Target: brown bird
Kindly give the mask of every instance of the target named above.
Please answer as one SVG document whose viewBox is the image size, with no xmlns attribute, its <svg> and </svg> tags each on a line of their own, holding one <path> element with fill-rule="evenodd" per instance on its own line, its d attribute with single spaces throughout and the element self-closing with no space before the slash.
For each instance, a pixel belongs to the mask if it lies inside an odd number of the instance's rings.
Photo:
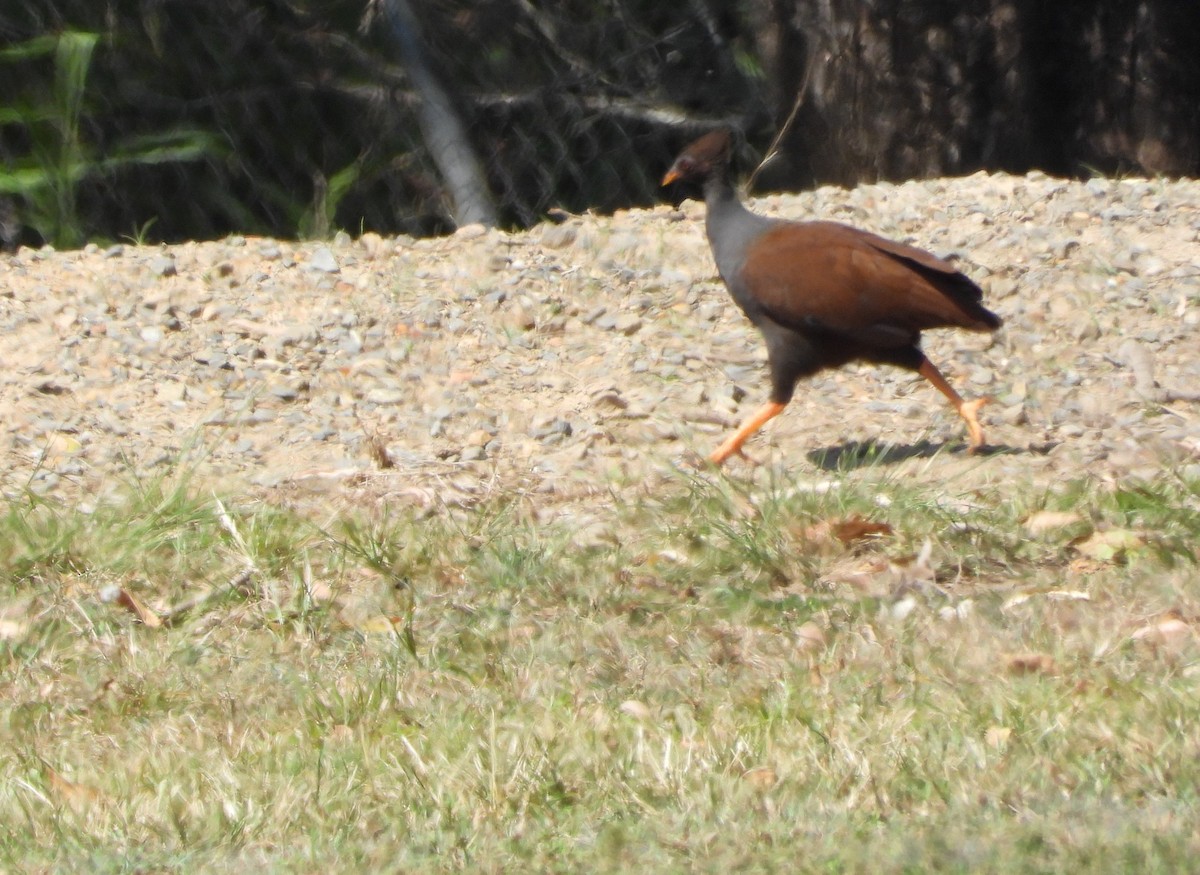
<svg viewBox="0 0 1200 875">
<path fill-rule="evenodd" d="M 920 350 L 920 333 L 926 329 L 952 327 L 994 332 L 1003 321 L 981 305 L 982 291 L 975 283 L 949 263 L 925 251 L 841 224 L 826 221 L 794 222 L 760 216 L 745 209 L 728 178 L 733 139 L 729 130 L 717 130 L 696 140 L 681 153 L 663 179 L 663 186 L 679 181 L 701 184 L 706 205 L 706 232 L 718 271 L 736 303 L 766 339 L 771 380 L 771 398 L 708 457 L 716 465 L 740 451 L 744 442 L 790 403 L 798 379 L 857 360 L 894 365 L 919 373 L 949 399 L 966 424 L 972 453 L 985 444 L 977 413 L 988 398 L 964 401 Z"/>
</svg>

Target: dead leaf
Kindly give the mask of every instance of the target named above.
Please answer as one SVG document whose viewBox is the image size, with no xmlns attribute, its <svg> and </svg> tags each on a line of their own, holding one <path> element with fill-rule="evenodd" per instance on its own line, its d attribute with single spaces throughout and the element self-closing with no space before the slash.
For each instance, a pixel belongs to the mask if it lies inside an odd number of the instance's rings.
<svg viewBox="0 0 1200 875">
<path fill-rule="evenodd" d="M 778 776 L 776 772 L 769 767 L 762 766 L 749 769 L 743 774 L 743 778 L 754 787 L 758 790 L 763 791 L 769 790 L 777 784 L 778 780 Z"/>
<path fill-rule="evenodd" d="M 378 434 L 372 434 L 367 437 L 366 446 L 368 455 L 375 464 L 378 469 L 385 470 L 395 467 L 395 463 L 390 454 L 385 443 Z"/>
<path fill-rule="evenodd" d="M 885 557 L 855 558 L 835 564 L 820 577 L 822 584 L 831 585 L 845 584 L 864 594 L 877 596 L 886 594 L 890 591 L 889 582 L 889 563 Z"/>
<path fill-rule="evenodd" d="M 1055 674 L 1059 670 L 1053 657 L 1047 654 L 1030 652 L 1021 654 L 1010 655 L 1007 660 L 1007 671 L 1011 674 L 1023 675 L 1028 674 Z"/>
<path fill-rule="evenodd" d="M 425 335 L 425 332 L 415 325 L 411 325 L 404 323 L 397 323 L 393 328 L 393 334 L 398 337 L 421 337 Z"/>
<path fill-rule="evenodd" d="M 1052 530 L 1066 527 L 1082 521 L 1082 517 L 1075 511 L 1047 511 L 1043 510 L 1033 513 L 1023 521 L 1023 527 L 1028 534 L 1035 535 L 1040 535 Z"/>
<path fill-rule="evenodd" d="M 24 638 L 28 630 L 28 624 L 13 620 L 0 618 L 0 640 L 13 641 L 20 640 Z"/>
<path fill-rule="evenodd" d="M 827 643 L 825 633 L 819 625 L 812 621 L 807 621 L 796 631 L 796 644 L 798 649 L 805 652 L 819 652 L 825 649 Z"/>
<path fill-rule="evenodd" d="M 1158 647 L 1163 647 L 1171 649 L 1179 649 L 1193 639 L 1193 628 L 1177 615 L 1172 612 L 1157 620 L 1141 627 L 1132 633 L 1131 640 Z"/>
<path fill-rule="evenodd" d="M 1107 563 L 1124 561 L 1126 554 L 1146 546 L 1144 538 L 1137 533 L 1127 529 L 1110 529 L 1108 530 L 1095 532 L 1088 536 L 1074 540 L 1069 544 L 1084 557 Z"/>
<path fill-rule="evenodd" d="M 57 771 L 45 765 L 44 772 L 51 788 L 58 797 L 78 813 L 82 813 L 96 805 L 104 801 L 104 796 L 99 790 L 83 784 L 70 781 L 61 776 Z"/>
<path fill-rule="evenodd" d="M 923 592 L 938 590 L 936 570 L 931 561 L 932 553 L 932 541 L 927 538 L 916 556 L 895 557 L 891 562 L 890 572 L 893 578 L 892 591 L 899 594 L 915 590 Z"/>
<path fill-rule="evenodd" d="M 1018 591 L 1002 604 L 1001 610 L 1006 611 L 1025 603 L 1036 597 L 1044 598 L 1055 601 L 1090 601 L 1090 593 L 1077 590 L 1066 590 L 1054 589 L 1050 590 L 1038 589 Z"/>
<path fill-rule="evenodd" d="M 317 603 L 322 603 L 332 601 L 335 597 L 334 591 L 323 580 L 313 580 L 306 583 L 305 588 L 308 598 Z"/>
<path fill-rule="evenodd" d="M 994 749 L 999 750 L 1006 748 L 1012 733 L 1012 729 L 1008 727 L 996 726 L 990 726 L 985 733 L 985 741 L 988 746 Z"/>
<path fill-rule="evenodd" d="M 403 622 L 402 618 L 396 617 L 391 617 L 381 614 L 376 614 L 357 619 L 349 623 L 355 630 L 364 634 L 396 634 Z"/>
<path fill-rule="evenodd" d="M 859 541 L 882 538 L 893 534 L 893 528 L 886 523 L 874 522 L 854 513 L 850 518 L 823 520 L 812 524 L 804 528 L 800 534 L 803 539 L 819 547 L 825 547 L 837 544 L 847 546 Z"/>
<path fill-rule="evenodd" d="M 893 529 L 889 524 L 874 522 L 855 514 L 855 515 L 843 521 L 834 523 L 832 528 L 833 534 L 838 540 L 845 544 L 850 544 L 859 540 L 893 535 Z"/>
<path fill-rule="evenodd" d="M 133 614 L 145 625 L 151 628 L 158 628 L 162 626 L 163 622 L 161 617 L 124 588 L 117 586 L 109 586 L 100 592 L 101 601 L 108 603 L 115 603 Z"/>
<path fill-rule="evenodd" d="M 619 711 L 638 720 L 644 721 L 649 720 L 651 716 L 651 712 L 648 706 L 637 700 L 626 700 L 619 705 Z"/>
</svg>

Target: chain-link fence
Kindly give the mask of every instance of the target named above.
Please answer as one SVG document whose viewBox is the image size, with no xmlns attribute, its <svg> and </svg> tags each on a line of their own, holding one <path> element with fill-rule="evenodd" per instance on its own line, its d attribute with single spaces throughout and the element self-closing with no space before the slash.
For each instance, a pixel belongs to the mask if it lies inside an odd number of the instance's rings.
<svg viewBox="0 0 1200 875">
<path fill-rule="evenodd" d="M 76 244 L 96 234 L 170 240 L 232 233 L 321 236 L 337 228 L 427 234 L 448 231 L 463 216 L 514 225 L 534 223 L 551 208 L 608 210 L 651 200 L 684 111 L 702 80 L 726 98 L 698 108 L 705 117 L 724 109 L 738 120 L 764 108 L 757 78 L 731 62 L 715 27 L 673 4 L 562 2 L 540 10 L 530 1 L 398 3 L 116 2 L 66 1 L 0 14 L 0 154 L 5 170 L 0 211 L 6 242 Z M 455 181 L 455 147 L 475 161 L 482 183 Z M 467 209 L 469 195 L 488 205 L 483 211 Z M 447 138 L 447 121 L 459 132 Z"/>
<path fill-rule="evenodd" d="M 764 188 L 1038 166 L 1061 173 L 1124 169 L 1190 174 L 1200 169 L 1200 56 L 1187 43 L 1200 11 L 1172 0 L 1054 4 L 1000 0 L 924 3 L 889 0 L 688 0 L 672 4 L 648 0 L 266 0 L 107 0 L 32 0 L 0 11 L 0 243 L 71 246 L 90 239 L 178 240 L 236 233 L 324 237 L 335 229 L 428 235 L 474 220 L 524 227 L 555 209 L 606 211 L 656 200 L 660 175 L 683 140 L 714 123 L 732 123 L 761 151 L 790 117 L 794 121 L 776 159 L 758 178 Z"/>
</svg>

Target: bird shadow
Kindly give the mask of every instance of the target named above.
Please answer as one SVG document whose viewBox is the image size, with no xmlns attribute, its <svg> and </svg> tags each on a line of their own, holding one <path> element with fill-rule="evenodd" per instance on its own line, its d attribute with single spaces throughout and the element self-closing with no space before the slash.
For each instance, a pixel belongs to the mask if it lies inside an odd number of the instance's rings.
<svg viewBox="0 0 1200 875">
<path fill-rule="evenodd" d="M 867 440 L 863 441 L 851 441 L 838 445 L 810 450 L 806 455 L 807 459 L 818 468 L 828 471 L 847 471 L 875 465 L 894 464 L 911 459 L 928 458 L 944 453 L 966 453 L 967 445 L 960 441 L 951 442 L 922 440 L 911 444 L 901 444 Z M 986 445 L 978 449 L 973 455 L 978 458 L 1000 455 L 1018 455 L 1022 454 L 1047 455 L 1057 444 L 1049 443 L 1042 445 L 1032 445 L 1025 447 L 1015 447 L 1007 445 Z"/>
</svg>

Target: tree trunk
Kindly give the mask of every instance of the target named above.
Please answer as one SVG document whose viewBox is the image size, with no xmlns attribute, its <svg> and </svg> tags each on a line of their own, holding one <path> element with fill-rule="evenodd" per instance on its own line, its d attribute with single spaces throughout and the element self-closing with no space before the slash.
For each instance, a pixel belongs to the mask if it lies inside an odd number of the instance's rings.
<svg viewBox="0 0 1200 875">
<path fill-rule="evenodd" d="M 476 223 L 491 227 L 497 225 L 497 215 L 481 165 L 472 147 L 462 120 L 447 88 L 438 77 L 425 53 L 420 26 L 407 0 L 380 0 L 378 6 L 394 40 L 402 63 L 421 101 L 417 109 L 418 118 L 426 144 L 448 187 L 453 204 L 453 220 L 460 226 Z"/>
</svg>

